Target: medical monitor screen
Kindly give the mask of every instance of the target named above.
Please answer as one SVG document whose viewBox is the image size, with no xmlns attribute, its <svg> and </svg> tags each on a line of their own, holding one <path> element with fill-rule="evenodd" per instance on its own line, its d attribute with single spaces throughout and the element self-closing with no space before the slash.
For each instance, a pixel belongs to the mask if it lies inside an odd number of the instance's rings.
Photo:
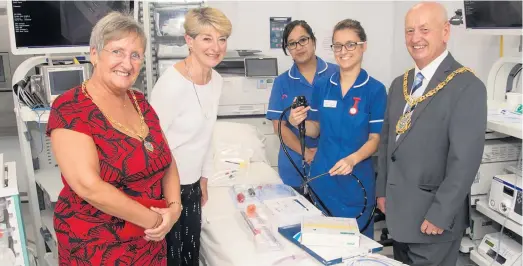
<svg viewBox="0 0 523 266">
<path fill-rule="evenodd" d="M 277 58 L 253 58 L 251 59 L 245 59 L 245 71 L 247 77 L 269 77 L 278 76 Z"/>
<path fill-rule="evenodd" d="M 57 71 L 49 71 L 49 86 L 51 95 L 60 95 L 68 90 L 77 86 L 81 85 L 84 80 L 84 71 L 81 69 L 77 70 Z"/>
<path fill-rule="evenodd" d="M 132 1 L 12 1 L 15 40 L 17 48 L 36 48 L 65 47 L 88 46 L 92 28 L 100 19 L 113 10 L 129 13 L 131 11 Z"/>
<path fill-rule="evenodd" d="M 522 29 L 522 1 L 464 1 L 464 12 L 466 24 L 466 27 L 470 29 Z"/>
</svg>

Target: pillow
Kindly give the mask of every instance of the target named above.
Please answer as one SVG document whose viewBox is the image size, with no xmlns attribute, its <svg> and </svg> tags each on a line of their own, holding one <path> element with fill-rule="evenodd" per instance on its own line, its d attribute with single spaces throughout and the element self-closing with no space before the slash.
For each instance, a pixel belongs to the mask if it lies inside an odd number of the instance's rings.
<svg viewBox="0 0 523 266">
<path fill-rule="evenodd" d="M 244 154 L 249 154 L 251 162 L 263 162 L 268 163 L 265 150 L 265 137 L 255 126 L 247 124 L 222 121 L 218 120 L 215 125 L 213 135 L 213 148 L 216 156 L 226 149 L 233 149 Z"/>
</svg>

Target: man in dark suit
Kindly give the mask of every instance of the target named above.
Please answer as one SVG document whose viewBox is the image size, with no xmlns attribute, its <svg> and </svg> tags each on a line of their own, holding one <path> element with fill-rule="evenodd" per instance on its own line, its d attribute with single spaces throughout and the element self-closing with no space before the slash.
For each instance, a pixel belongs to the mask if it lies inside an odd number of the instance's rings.
<svg viewBox="0 0 523 266">
<path fill-rule="evenodd" d="M 470 188 L 480 165 L 483 151 L 487 116 L 487 99 L 485 86 L 471 71 L 458 63 L 446 49 L 450 34 L 450 28 L 445 9 L 440 3 L 424 2 L 413 6 L 406 15 L 405 24 L 405 37 L 407 48 L 415 63 L 415 67 L 393 81 L 390 88 L 379 149 L 379 170 L 377 184 L 378 207 L 386 214 L 386 224 L 394 241 L 394 258 L 410 265 L 423 265 L 456 266 L 461 238 L 468 223 L 469 199 Z"/>
</svg>

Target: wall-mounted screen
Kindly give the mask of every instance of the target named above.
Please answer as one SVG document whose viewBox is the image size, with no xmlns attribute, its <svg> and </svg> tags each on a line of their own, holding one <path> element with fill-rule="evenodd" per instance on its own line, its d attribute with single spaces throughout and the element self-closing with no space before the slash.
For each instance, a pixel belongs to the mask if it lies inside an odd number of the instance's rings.
<svg viewBox="0 0 523 266">
<path fill-rule="evenodd" d="M 467 29 L 472 30 L 491 32 L 492 34 L 503 35 L 515 34 L 520 35 L 522 34 L 522 1 L 470 1 L 466 0 L 464 3 L 464 10 L 465 24 Z"/>
<path fill-rule="evenodd" d="M 8 0 L 8 16 L 11 45 L 12 54 L 41 54 L 64 53 L 89 52 L 89 42 L 91 31 L 94 25 L 103 17 L 111 11 L 119 11 L 130 14 L 133 6 L 133 1 L 14 1 Z"/>
</svg>

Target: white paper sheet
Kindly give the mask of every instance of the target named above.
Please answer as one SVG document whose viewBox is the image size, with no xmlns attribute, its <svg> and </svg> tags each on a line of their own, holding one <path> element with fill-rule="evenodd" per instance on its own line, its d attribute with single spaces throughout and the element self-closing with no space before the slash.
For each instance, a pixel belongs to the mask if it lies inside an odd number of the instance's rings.
<svg viewBox="0 0 523 266">
<path fill-rule="evenodd" d="M 514 124 L 522 124 L 523 120 L 523 116 L 503 109 L 499 109 L 495 108 L 497 109 L 489 109 L 488 112 L 488 120 L 491 122 L 503 123 Z"/>
</svg>

